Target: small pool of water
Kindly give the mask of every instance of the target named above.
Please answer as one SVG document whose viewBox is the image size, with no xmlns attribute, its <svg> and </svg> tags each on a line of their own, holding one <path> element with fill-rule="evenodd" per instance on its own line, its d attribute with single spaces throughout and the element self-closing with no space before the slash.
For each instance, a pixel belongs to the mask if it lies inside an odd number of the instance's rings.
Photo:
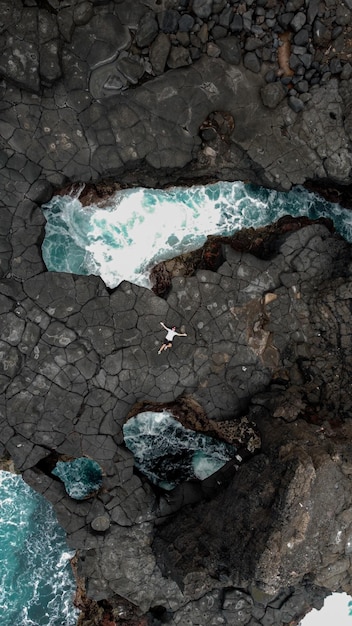
<svg viewBox="0 0 352 626">
<path fill-rule="evenodd" d="M 126 445 L 133 453 L 136 467 L 150 479 L 153 483 L 166 490 L 171 490 L 178 484 L 186 480 L 195 479 L 203 480 L 213 474 L 237 454 L 235 447 L 227 443 L 183 427 L 168 411 L 157 412 L 145 411 L 128 420 L 123 427 L 124 440 Z"/>
<path fill-rule="evenodd" d="M 97 492 L 100 488 L 102 484 L 102 470 L 98 463 L 90 459 L 82 457 L 66 462 L 62 461 L 58 461 L 55 467 L 52 471 L 52 474 L 58 477 L 64 484 L 67 494 L 71 497 L 78 500 L 84 499 Z"/>
</svg>

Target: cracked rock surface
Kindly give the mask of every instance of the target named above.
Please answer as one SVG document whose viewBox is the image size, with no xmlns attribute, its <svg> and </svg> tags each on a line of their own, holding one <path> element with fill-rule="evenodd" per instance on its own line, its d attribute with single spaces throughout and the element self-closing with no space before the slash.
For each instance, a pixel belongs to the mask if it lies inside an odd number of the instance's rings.
<svg viewBox="0 0 352 626">
<path fill-rule="evenodd" d="M 269 626 L 296 622 L 312 606 L 320 607 L 326 594 L 336 590 L 352 593 L 350 578 L 352 533 L 351 478 L 351 246 L 319 223 L 277 237 L 273 253 L 264 259 L 224 244 L 220 266 L 175 278 L 163 298 L 126 282 L 110 292 L 98 278 L 47 273 L 40 251 L 45 221 L 40 207 L 55 191 L 73 183 L 99 183 L 111 178 L 121 186 L 155 186 L 223 180 L 244 180 L 283 190 L 311 180 L 346 189 L 351 183 L 351 2 L 238 2 L 225 0 L 76 2 L 1 0 L 0 67 L 0 207 L 0 454 L 9 458 L 24 479 L 52 503 L 71 547 L 77 550 L 77 576 L 88 597 L 82 604 L 88 625 L 92 605 L 97 625 L 108 619 L 125 624 L 241 624 Z M 122 426 L 137 403 L 180 403 L 180 396 L 194 402 L 223 432 L 246 419 L 260 431 L 261 447 L 242 464 L 230 463 L 207 481 L 182 484 L 167 496 L 152 489 L 147 480 L 134 472 L 133 458 L 123 445 Z M 85 456 L 95 459 L 103 469 L 103 487 L 95 497 L 79 502 L 71 499 L 50 472 L 57 460 Z M 159 321 L 185 329 L 188 337 L 177 339 L 171 352 L 156 354 L 165 336 Z M 190 412 L 186 423 L 198 422 Z"/>
<path fill-rule="evenodd" d="M 158 604 L 170 613 L 170 623 L 182 624 L 186 614 L 220 616 L 230 625 L 240 607 L 248 617 L 257 612 L 259 624 L 266 624 L 272 610 L 277 624 L 286 615 L 297 618 L 297 606 L 289 589 L 300 588 L 302 611 L 318 596 L 317 588 L 338 589 L 351 593 L 349 543 L 352 530 L 350 431 L 349 415 L 352 399 L 348 383 L 351 368 L 350 321 L 351 246 L 319 224 L 306 227 L 284 238 L 276 256 L 266 261 L 224 245 L 224 261 L 216 272 L 201 269 L 192 277 L 174 278 L 167 299 L 126 282 L 109 294 L 99 278 L 43 273 L 20 283 L 1 282 L 2 444 L 28 482 L 53 503 L 70 545 L 79 551 L 78 572 L 86 579 L 88 596 L 96 600 L 121 596 L 146 613 Z M 186 484 L 167 496 L 157 496 L 143 478 L 133 474 L 133 459 L 122 445 L 121 427 L 134 404 L 139 401 L 173 402 L 182 394 L 191 395 L 209 417 L 226 425 L 245 413 L 257 424 L 263 440 L 261 452 L 237 470 L 231 464 L 202 484 Z M 43 469 L 53 453 L 60 456 L 94 458 L 104 470 L 103 488 L 97 496 L 81 503 L 68 498 L 62 485 Z M 184 324 L 188 337 L 179 338 L 172 351 L 157 355 L 165 333 L 158 324 L 161 318 L 168 324 Z M 270 604 L 282 593 L 286 594 L 280 610 Z M 94 531 L 101 523 L 106 532 Z M 309 573 L 310 585 L 302 582 Z"/>
</svg>

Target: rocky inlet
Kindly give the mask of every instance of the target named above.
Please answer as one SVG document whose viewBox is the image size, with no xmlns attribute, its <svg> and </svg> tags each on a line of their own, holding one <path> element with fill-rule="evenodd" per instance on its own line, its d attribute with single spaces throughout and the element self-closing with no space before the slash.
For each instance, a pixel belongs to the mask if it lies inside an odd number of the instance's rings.
<svg viewBox="0 0 352 626">
<path fill-rule="evenodd" d="M 218 624 L 258 626 L 292 625 L 333 591 L 352 593 L 350 573 L 352 548 L 351 349 L 352 248 L 327 223 L 300 222 L 300 228 L 272 227 L 269 243 L 261 231 L 244 234 L 242 240 L 217 242 L 206 264 L 192 262 L 191 272 L 168 273 L 166 283 L 152 291 L 125 281 L 111 290 L 97 277 L 47 272 L 41 253 L 45 222 L 41 205 L 66 186 L 86 183 L 103 198 L 116 187 L 186 185 L 221 180 L 242 180 L 281 190 L 305 184 L 348 199 L 351 185 L 352 5 L 350 1 L 201 0 L 89 1 L 76 2 L 3 0 L 1 4 L 1 133 L 0 380 L 0 452 L 52 505 L 75 553 L 81 626 Z M 124 445 L 123 426 L 139 405 L 173 407 L 188 429 L 239 439 L 241 461 L 230 461 L 208 479 L 184 481 L 168 494 L 154 486 L 134 466 L 134 458 Z M 69 496 L 63 484 L 52 472 L 56 463 L 91 458 L 102 470 L 102 485 L 89 497 L 80 501 Z M 165 354 L 156 354 L 164 336 L 159 322 L 186 328 L 187 335 Z M 257 445 L 248 448 L 249 434 L 255 432 Z"/>
</svg>

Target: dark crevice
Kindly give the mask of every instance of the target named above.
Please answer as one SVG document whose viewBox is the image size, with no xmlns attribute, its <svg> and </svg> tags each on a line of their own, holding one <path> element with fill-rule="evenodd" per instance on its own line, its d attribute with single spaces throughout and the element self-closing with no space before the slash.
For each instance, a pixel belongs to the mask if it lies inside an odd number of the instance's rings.
<svg viewBox="0 0 352 626">
<path fill-rule="evenodd" d="M 56 452 L 52 451 L 48 456 L 42 459 L 37 463 L 36 468 L 43 473 L 51 478 L 55 479 L 55 480 L 59 481 L 59 479 L 52 475 L 52 471 L 55 467 L 57 463 L 60 459 L 60 455 Z"/>
</svg>

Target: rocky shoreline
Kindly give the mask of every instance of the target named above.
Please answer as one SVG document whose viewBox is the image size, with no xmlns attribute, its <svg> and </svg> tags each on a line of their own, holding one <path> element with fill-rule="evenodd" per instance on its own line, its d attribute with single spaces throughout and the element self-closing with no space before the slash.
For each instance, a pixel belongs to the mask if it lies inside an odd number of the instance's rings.
<svg viewBox="0 0 352 626">
<path fill-rule="evenodd" d="M 2 0 L 1 117 L 0 353 L 0 455 L 11 460 L 24 479 L 51 502 L 76 553 L 82 626 L 215 624 L 292 625 L 333 590 L 352 593 L 350 578 L 352 530 L 351 379 L 351 246 L 333 232 L 328 223 L 286 222 L 263 231 L 239 234 L 235 242 L 210 240 L 201 255 L 174 261 L 174 267 L 156 269 L 156 293 L 125 282 L 109 291 L 99 278 L 47 273 L 40 251 L 45 221 L 40 206 L 56 191 L 86 183 L 85 203 L 98 195 L 102 201 L 117 187 L 202 183 L 217 180 L 243 180 L 284 191 L 300 183 L 351 205 L 352 77 L 351 1 L 199 0 L 90 1 Z M 178 405 L 199 405 L 206 416 L 225 430 L 245 418 L 259 430 L 262 445 L 239 466 L 231 463 L 207 481 L 182 484 L 167 497 L 133 469 L 133 458 L 123 445 L 122 425 L 139 403 Z M 49 471 L 55 459 L 84 457 L 95 459 L 104 470 L 103 487 L 95 497 L 80 502 L 68 497 L 63 486 Z M 158 357 L 160 320 L 186 326 L 188 337 L 166 356 Z M 183 419 L 200 429 L 203 418 L 183 413 Z M 109 520 L 104 531 L 96 520 Z"/>
</svg>

